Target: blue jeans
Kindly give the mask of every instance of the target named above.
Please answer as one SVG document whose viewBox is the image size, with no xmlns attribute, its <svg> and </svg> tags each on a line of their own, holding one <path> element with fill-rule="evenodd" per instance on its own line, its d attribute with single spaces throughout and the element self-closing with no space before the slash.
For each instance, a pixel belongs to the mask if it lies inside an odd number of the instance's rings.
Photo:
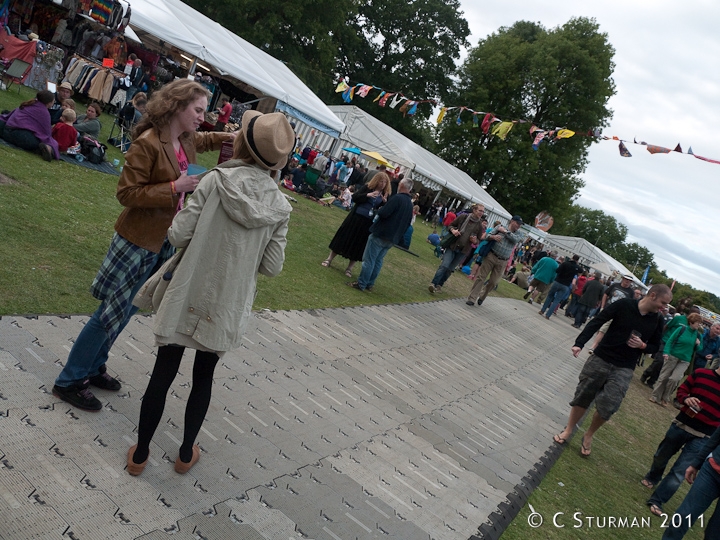
<svg viewBox="0 0 720 540">
<path fill-rule="evenodd" d="M 546 317 L 549 319 L 561 302 L 566 299 L 570 292 L 570 288 L 568 285 L 564 285 L 554 281 L 549 291 L 540 313 L 546 314 Z"/>
<path fill-rule="evenodd" d="M 672 423 L 655 453 L 650 471 L 646 474 L 645 479 L 657 486 L 647 502 L 648 505 L 653 504 L 661 507 L 673 496 L 684 480 L 685 471 L 692 461 L 693 457 L 705 443 L 705 439 L 691 434 Z M 667 465 L 671 458 L 682 449 L 682 451 L 668 474 L 660 481 Z"/>
<path fill-rule="evenodd" d="M 448 249 L 445 249 L 440 266 L 432 280 L 432 284 L 436 286 L 442 286 L 452 274 L 457 265 L 467 256 L 463 254 L 462 251 L 456 251 Z"/>
<path fill-rule="evenodd" d="M 106 330 L 101 321 L 100 317 L 104 309 L 103 301 L 76 338 L 65 365 L 54 384 L 60 387 L 67 387 L 82 383 L 88 378 L 99 374 L 101 368 L 107 361 L 109 352 L 114 342 L 110 340 Z M 138 281 L 132 290 L 132 299 L 151 275 L 157 270 L 159 265 L 155 262 Z M 124 328 L 138 309 L 131 302 L 127 307 L 124 320 L 117 334 L 119 336 Z"/>
<path fill-rule="evenodd" d="M 720 474 L 714 471 L 707 460 L 703 464 L 690 490 L 681 504 L 675 512 L 675 523 L 670 519 L 666 530 L 663 536 L 663 540 L 677 540 L 682 539 L 689 528 L 698 518 L 720 495 Z M 718 504 L 709 520 L 703 523 L 705 531 L 704 540 L 720 540 L 720 504 Z"/>
<path fill-rule="evenodd" d="M 588 314 L 593 308 L 590 306 L 583 305 L 578 302 L 574 309 L 574 322 L 575 326 L 580 326 L 584 324 L 587 320 Z"/>
<path fill-rule="evenodd" d="M 386 254 L 394 245 L 392 241 L 383 239 L 371 234 L 368 239 L 363 255 L 362 269 L 358 279 L 359 288 L 363 290 L 373 286 L 382 267 L 384 258 Z"/>
</svg>

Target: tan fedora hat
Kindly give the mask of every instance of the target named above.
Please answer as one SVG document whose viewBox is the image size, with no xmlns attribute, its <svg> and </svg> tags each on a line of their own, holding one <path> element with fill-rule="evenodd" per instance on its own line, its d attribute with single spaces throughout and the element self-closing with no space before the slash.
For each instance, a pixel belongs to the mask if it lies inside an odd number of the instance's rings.
<svg viewBox="0 0 720 540">
<path fill-rule="evenodd" d="M 251 110 L 244 113 L 242 120 L 242 130 L 247 142 L 249 151 L 256 162 L 260 167 L 270 170 L 278 170 L 285 166 L 290 152 L 295 142 L 295 135 L 286 118 L 282 113 L 275 113 L 265 114 Z"/>
<path fill-rule="evenodd" d="M 70 90 L 71 94 L 70 93 L 71 97 L 74 93 L 74 90 L 71 84 L 67 82 L 64 82 L 60 84 L 58 88 L 64 88 Z"/>
</svg>

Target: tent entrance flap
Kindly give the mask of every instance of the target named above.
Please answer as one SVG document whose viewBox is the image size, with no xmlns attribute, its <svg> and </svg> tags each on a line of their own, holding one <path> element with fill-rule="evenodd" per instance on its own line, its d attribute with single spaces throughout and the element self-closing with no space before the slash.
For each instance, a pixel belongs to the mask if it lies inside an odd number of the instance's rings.
<svg viewBox="0 0 720 540">
<path fill-rule="evenodd" d="M 340 136 L 340 132 L 330 127 L 325 125 L 293 107 L 282 101 L 278 100 L 276 107 L 278 111 L 286 112 L 290 115 L 300 120 L 306 124 L 329 135 L 334 138 L 338 138 Z"/>
</svg>

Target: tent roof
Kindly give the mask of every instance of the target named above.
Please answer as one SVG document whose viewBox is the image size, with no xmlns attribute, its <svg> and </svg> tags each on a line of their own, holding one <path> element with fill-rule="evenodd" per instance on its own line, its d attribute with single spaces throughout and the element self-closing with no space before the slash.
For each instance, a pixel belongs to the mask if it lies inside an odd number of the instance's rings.
<svg viewBox="0 0 720 540">
<path fill-rule="evenodd" d="M 623 275 L 631 275 L 635 284 L 646 287 L 642 282 L 635 277 L 624 265 L 593 244 L 582 238 L 566 236 L 547 234 L 543 242 L 545 246 L 553 249 L 560 250 L 567 255 L 578 254 L 581 258 L 581 262 L 607 275 L 615 271 Z"/>
<path fill-rule="evenodd" d="M 224 75 L 228 75 L 248 84 L 264 94 L 278 100 L 278 108 L 297 112 L 318 129 L 335 136 L 342 132 L 344 125 L 312 91 L 284 64 L 190 7 L 179 0 L 133 0 L 131 26 L 153 35 L 178 48 L 197 57 L 201 62 L 210 64 Z"/>
<path fill-rule="evenodd" d="M 329 106 L 329 109 L 348 126 L 340 139 L 360 148 L 376 150 L 381 153 L 386 159 L 414 170 L 416 174 L 426 178 L 432 184 L 445 188 L 463 198 L 484 204 L 486 208 L 507 219 L 511 219 L 511 214 L 506 210 L 467 174 L 409 139 L 360 108 L 351 105 Z"/>
</svg>

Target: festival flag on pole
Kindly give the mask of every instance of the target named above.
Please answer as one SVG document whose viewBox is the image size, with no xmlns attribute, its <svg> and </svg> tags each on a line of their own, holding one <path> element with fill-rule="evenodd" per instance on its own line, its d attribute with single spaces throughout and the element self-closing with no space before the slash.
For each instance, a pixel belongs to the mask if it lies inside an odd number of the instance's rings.
<svg viewBox="0 0 720 540">
<path fill-rule="evenodd" d="M 650 264 L 648 264 L 645 270 L 641 279 L 642 283 L 645 284 L 648 277 L 650 268 Z"/>
</svg>

